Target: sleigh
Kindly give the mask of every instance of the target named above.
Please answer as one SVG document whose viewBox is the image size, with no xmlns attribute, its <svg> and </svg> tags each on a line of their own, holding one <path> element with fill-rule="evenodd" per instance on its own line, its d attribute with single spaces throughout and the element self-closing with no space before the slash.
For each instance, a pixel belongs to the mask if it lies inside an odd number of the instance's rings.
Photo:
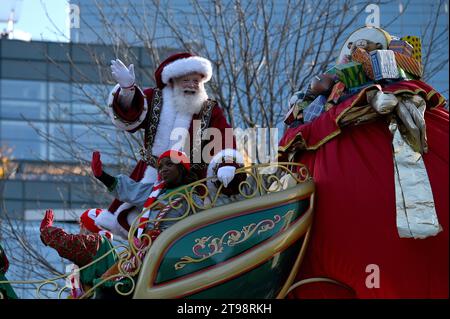
<svg viewBox="0 0 450 319">
<path fill-rule="evenodd" d="M 141 261 L 137 257 L 138 265 L 133 273 L 121 272 L 113 276 L 103 279 L 88 291 L 83 297 L 91 296 L 94 291 L 118 278 L 125 278 L 129 281 L 126 290 L 118 284 L 114 285 L 118 294 L 139 299 L 170 298 L 284 298 L 293 282 L 303 258 L 308 241 L 313 216 L 314 198 L 314 184 L 303 164 L 283 163 L 268 164 L 255 165 L 237 170 L 237 173 L 245 171 L 249 177 L 239 186 L 240 200 L 223 205 L 218 205 L 221 194 L 221 186 L 213 196 L 206 185 L 207 179 L 201 180 L 166 195 L 162 198 L 173 198 L 182 195 L 188 204 L 186 211 L 182 218 L 161 234 L 147 247 L 145 256 Z M 133 256 L 139 256 L 139 249 L 131 235 L 138 226 L 136 222 L 131 227 L 128 247 L 119 254 L 119 269 Z M 201 206 L 191 199 L 194 193 L 202 193 L 202 199 L 209 198 L 208 204 Z M 265 173 L 271 169 L 275 169 L 277 173 Z M 44 284 L 48 284 L 53 280 L 47 280 Z M 157 200 L 150 208 L 158 204 Z"/>
<path fill-rule="evenodd" d="M 314 186 L 312 180 L 304 180 L 285 190 L 280 181 L 278 190 L 272 183 L 272 191 L 263 188 L 262 183 L 256 183 L 255 193 L 244 200 L 217 207 L 213 207 L 188 217 L 178 222 L 167 231 L 162 233 L 153 244 L 144 259 L 133 297 L 140 298 L 268 298 L 283 297 L 292 283 L 302 259 L 308 239 L 308 234 L 312 220 Z M 262 167 L 252 167 L 253 172 Z M 259 178 L 260 174 L 255 174 L 255 179 Z"/>
</svg>

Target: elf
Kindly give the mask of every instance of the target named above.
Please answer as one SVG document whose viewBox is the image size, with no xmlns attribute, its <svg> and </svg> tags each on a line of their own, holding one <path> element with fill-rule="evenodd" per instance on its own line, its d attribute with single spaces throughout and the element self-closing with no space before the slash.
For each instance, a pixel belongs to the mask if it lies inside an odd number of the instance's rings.
<svg viewBox="0 0 450 319">
<path fill-rule="evenodd" d="M 90 209 L 85 211 L 80 218 L 80 230 L 79 234 L 68 234 L 63 229 L 53 226 L 54 215 L 53 210 L 49 209 L 46 211 L 40 227 L 41 239 L 44 244 L 55 249 L 61 257 L 66 258 L 80 268 L 89 264 L 95 260 L 96 262 L 86 268 L 84 268 L 70 276 L 71 288 L 71 298 L 78 298 L 84 295 L 94 284 L 94 280 L 99 277 L 116 262 L 117 256 L 112 245 L 112 234 L 99 228 L 95 224 L 95 219 L 101 211 L 100 209 Z M 105 255 L 107 255 L 103 258 L 99 258 Z"/>
</svg>

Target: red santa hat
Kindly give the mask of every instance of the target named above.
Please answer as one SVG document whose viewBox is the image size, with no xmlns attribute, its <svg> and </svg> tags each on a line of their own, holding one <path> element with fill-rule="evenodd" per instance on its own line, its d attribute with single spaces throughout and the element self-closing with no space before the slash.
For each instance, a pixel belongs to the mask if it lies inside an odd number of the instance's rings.
<svg viewBox="0 0 450 319">
<path fill-rule="evenodd" d="M 93 233 L 98 233 L 98 234 L 106 237 L 111 241 L 113 240 L 113 236 L 111 232 L 102 229 L 98 227 L 95 223 L 97 216 L 104 212 L 105 211 L 104 210 L 98 208 L 94 209 L 89 209 L 84 212 L 80 217 L 80 221 L 83 226 L 88 230 Z"/>
<path fill-rule="evenodd" d="M 98 233 L 102 235 L 106 235 L 109 239 L 110 237 L 112 235 L 98 227 L 95 223 L 97 216 L 103 212 L 103 210 L 98 208 L 97 209 L 93 208 L 95 209 L 90 209 L 86 210 L 82 215 L 81 213 L 80 220 L 81 224 L 88 230 L 93 233 Z"/>
<path fill-rule="evenodd" d="M 164 88 L 169 82 L 171 78 L 183 76 L 192 73 L 198 73 L 203 75 L 203 82 L 207 82 L 211 79 L 212 75 L 212 66 L 210 61 L 202 57 L 196 56 L 189 53 L 178 53 L 169 57 L 161 63 L 155 72 L 155 78 L 157 87 L 160 89 Z"/>
<path fill-rule="evenodd" d="M 159 165 L 161 160 L 164 158 L 168 157 L 176 164 L 181 164 L 185 167 L 187 171 L 190 171 L 190 163 L 189 159 L 184 152 L 183 152 L 176 150 L 168 150 L 161 154 L 158 159 L 157 164 Z"/>
</svg>

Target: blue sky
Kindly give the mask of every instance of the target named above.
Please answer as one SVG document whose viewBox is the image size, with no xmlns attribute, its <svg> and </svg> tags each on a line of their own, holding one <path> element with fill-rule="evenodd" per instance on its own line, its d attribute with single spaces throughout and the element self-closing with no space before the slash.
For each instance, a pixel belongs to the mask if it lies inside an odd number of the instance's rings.
<svg viewBox="0 0 450 319">
<path fill-rule="evenodd" d="M 16 2 L 21 3 L 19 22 L 15 23 L 14 28 L 30 33 L 32 36 L 32 40 L 63 41 L 68 42 L 69 40 L 69 30 L 67 25 L 68 9 L 68 1 L 64 0 L 20 0 Z M 1 31 L 6 28 L 7 24 L 5 23 L 0 23 L 0 27 Z M 6 0 L 0 0 L 0 2 L 4 2 Z M 8 2 L 13 2 L 9 0 Z"/>
</svg>

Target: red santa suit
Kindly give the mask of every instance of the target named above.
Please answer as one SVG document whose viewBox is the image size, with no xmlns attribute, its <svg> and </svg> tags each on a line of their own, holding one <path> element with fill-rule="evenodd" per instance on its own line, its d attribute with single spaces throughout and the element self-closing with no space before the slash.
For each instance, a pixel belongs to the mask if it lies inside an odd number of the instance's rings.
<svg viewBox="0 0 450 319">
<path fill-rule="evenodd" d="M 109 110 L 112 121 L 119 129 L 133 133 L 139 130 L 144 130 L 144 139 L 141 154 L 143 158 L 138 164 L 130 176 L 135 180 L 144 183 L 155 183 L 157 179 L 156 160 L 165 150 L 178 148 L 182 145 L 188 145 L 187 149 L 182 150 L 190 155 L 192 171 L 196 173 L 199 179 L 206 177 L 206 172 L 209 161 L 201 155 L 206 147 L 210 150 L 209 155 L 218 158 L 231 152 L 235 152 L 236 144 L 232 131 L 219 104 L 213 100 L 206 98 L 200 111 L 194 114 L 180 111 L 175 105 L 171 87 L 167 85 L 171 79 L 196 72 L 203 75 L 203 83 L 210 81 L 212 74 L 212 67 L 210 61 L 202 57 L 194 56 L 189 53 L 179 53 L 171 56 L 161 63 L 155 72 L 156 87 L 142 90 L 134 85 L 135 92 L 128 106 L 121 99 L 121 89 L 118 84 L 110 94 L 109 105 Z M 132 204 L 120 202 L 116 199 L 110 206 L 107 212 L 98 217 L 96 222 L 100 227 L 108 229 L 124 237 L 129 229 L 129 225 L 134 218 L 128 215 L 133 208 Z M 215 132 L 220 134 L 209 139 L 203 135 L 207 129 L 216 129 Z M 181 129 L 181 138 L 172 140 L 171 135 L 174 129 Z M 214 140 L 218 138 L 222 139 L 220 141 Z"/>
</svg>

